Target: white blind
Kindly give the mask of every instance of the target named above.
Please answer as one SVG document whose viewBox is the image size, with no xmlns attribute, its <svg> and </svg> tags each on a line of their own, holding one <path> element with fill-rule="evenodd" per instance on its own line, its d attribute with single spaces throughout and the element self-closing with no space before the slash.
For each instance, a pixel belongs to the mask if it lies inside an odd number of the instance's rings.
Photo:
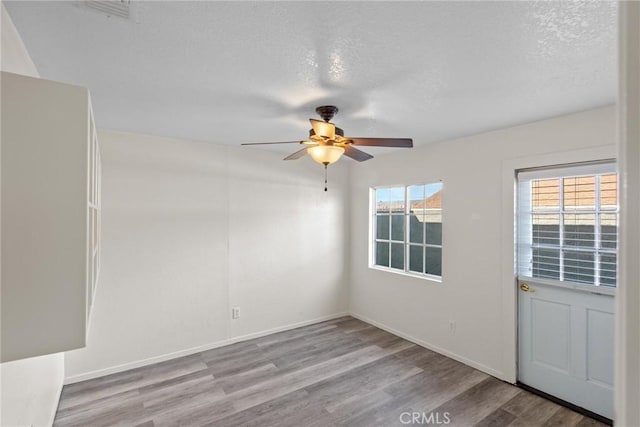
<svg viewBox="0 0 640 427">
<path fill-rule="evenodd" d="M 616 286 L 617 260 L 618 197 L 616 165 L 612 162 L 522 171 L 518 173 L 517 241 L 518 276 L 550 279 L 602 286 Z"/>
</svg>

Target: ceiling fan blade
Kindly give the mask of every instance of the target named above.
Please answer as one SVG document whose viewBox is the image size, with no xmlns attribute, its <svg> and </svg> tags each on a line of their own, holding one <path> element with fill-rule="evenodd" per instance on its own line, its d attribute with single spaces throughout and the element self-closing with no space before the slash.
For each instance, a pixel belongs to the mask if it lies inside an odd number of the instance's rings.
<svg viewBox="0 0 640 427">
<path fill-rule="evenodd" d="M 251 143 L 242 143 L 241 145 L 245 146 L 246 145 L 263 145 L 282 144 L 292 144 L 294 143 L 301 144 L 304 142 L 302 141 L 287 141 L 283 142 L 271 142 Z"/>
<path fill-rule="evenodd" d="M 373 158 L 373 156 L 369 154 L 355 148 L 349 145 L 344 146 L 345 151 L 344 155 L 349 157 L 360 162 L 368 160 L 372 158 Z"/>
<path fill-rule="evenodd" d="M 335 139 L 336 128 L 334 124 L 332 123 L 314 119 L 309 119 L 315 134 L 330 139 Z"/>
<path fill-rule="evenodd" d="M 300 158 L 307 154 L 307 148 L 309 147 L 306 147 L 302 149 L 297 151 L 286 157 L 282 160 L 295 160 Z"/>
<path fill-rule="evenodd" d="M 413 142 L 411 138 L 361 138 L 348 137 L 352 142 L 353 145 L 362 146 L 393 147 L 402 148 L 409 148 L 413 147 Z"/>
</svg>

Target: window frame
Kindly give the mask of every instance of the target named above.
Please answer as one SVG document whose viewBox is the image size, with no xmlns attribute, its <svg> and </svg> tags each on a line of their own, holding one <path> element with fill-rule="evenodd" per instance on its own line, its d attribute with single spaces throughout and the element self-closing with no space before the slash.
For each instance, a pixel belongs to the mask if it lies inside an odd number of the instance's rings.
<svg viewBox="0 0 640 427">
<path fill-rule="evenodd" d="M 619 225 L 619 213 L 620 209 L 619 194 L 620 177 L 615 161 L 607 160 L 594 162 L 518 170 L 517 173 L 518 181 L 524 176 L 529 185 L 524 197 L 532 198 L 531 185 L 534 181 L 558 179 L 558 210 L 542 212 L 535 212 L 531 207 L 532 203 L 527 204 L 531 209 L 524 213 L 519 212 L 524 203 L 520 200 L 523 196 L 520 181 L 518 183 L 517 206 L 516 261 L 518 278 L 526 280 L 539 280 L 565 286 L 582 286 L 601 289 L 615 290 L 618 286 L 617 279 L 615 285 L 602 284 L 601 266 L 602 256 L 615 255 L 616 259 L 616 271 L 619 264 L 619 235 L 616 231 L 616 248 L 614 249 L 604 247 L 601 232 L 602 225 L 601 220 L 601 215 L 614 215 L 616 222 L 616 230 Z M 565 179 L 570 178 L 594 176 L 594 210 L 568 209 L 565 205 Z M 593 247 L 586 248 L 566 244 L 565 233 L 565 215 L 593 215 L 594 220 L 593 239 Z M 524 250 L 529 258 L 529 264 L 533 261 L 533 251 L 538 250 L 558 251 L 558 278 L 540 277 L 535 277 L 532 263 L 528 269 L 528 273 L 523 272 L 524 256 L 520 253 Z M 593 255 L 593 283 L 566 279 L 567 272 L 564 265 L 566 253 L 584 253 Z M 542 216 L 550 216 L 554 215 L 558 217 L 558 244 L 533 243 L 533 219 L 535 215 Z M 601 205 L 601 176 L 616 174 L 616 187 L 617 193 L 615 209 L 603 209 Z M 527 217 L 526 222 L 527 230 L 520 230 L 523 215 Z M 524 235 L 528 236 L 528 242 L 523 242 L 520 237 Z"/>
<path fill-rule="evenodd" d="M 440 245 L 427 243 L 426 236 L 427 231 L 426 222 L 423 228 L 423 243 L 412 243 L 410 240 L 410 220 L 411 216 L 409 188 L 415 186 L 425 186 L 436 184 L 441 184 L 441 193 L 444 189 L 444 184 L 442 180 L 436 180 L 409 184 L 386 185 L 370 187 L 370 206 L 369 249 L 369 268 L 441 283 L 444 276 L 442 269 L 443 249 L 443 237 Z M 402 214 L 394 214 L 389 211 L 389 234 L 388 239 L 380 239 L 377 237 L 378 215 L 376 203 L 377 199 L 376 195 L 378 190 L 391 189 L 399 189 L 403 188 L 404 200 L 404 210 Z M 426 264 L 424 260 L 427 247 L 440 248 L 441 275 L 436 275 L 424 272 L 426 268 Z M 410 262 L 409 253 L 412 246 L 423 247 L 423 273 L 410 270 Z M 380 242 L 389 243 L 389 266 L 376 265 L 376 245 Z M 396 268 L 391 266 L 392 244 L 402 244 L 404 256 L 403 262 L 404 266 L 402 269 Z M 403 240 L 394 240 L 392 233 L 393 216 L 403 216 Z M 442 226 L 444 223 L 444 206 L 442 206 L 440 213 Z"/>
</svg>

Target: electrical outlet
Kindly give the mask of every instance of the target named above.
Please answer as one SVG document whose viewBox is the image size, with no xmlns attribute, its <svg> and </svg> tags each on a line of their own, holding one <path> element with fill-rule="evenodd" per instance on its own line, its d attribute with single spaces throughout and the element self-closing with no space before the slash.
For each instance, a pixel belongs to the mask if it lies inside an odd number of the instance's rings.
<svg viewBox="0 0 640 427">
<path fill-rule="evenodd" d="M 239 319 L 240 317 L 240 307 L 233 307 L 232 309 L 231 316 L 232 314 L 232 319 Z"/>
<path fill-rule="evenodd" d="M 456 322 L 454 320 L 450 320 L 449 323 L 449 330 L 451 334 L 455 334 L 456 328 Z"/>
</svg>

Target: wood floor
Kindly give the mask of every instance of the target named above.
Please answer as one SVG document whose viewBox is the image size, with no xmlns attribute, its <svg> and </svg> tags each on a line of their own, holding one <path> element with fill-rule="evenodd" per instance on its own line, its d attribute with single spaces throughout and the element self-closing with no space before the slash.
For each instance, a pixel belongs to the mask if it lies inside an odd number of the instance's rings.
<svg viewBox="0 0 640 427">
<path fill-rule="evenodd" d="M 70 385 L 64 387 L 55 422 L 56 426 L 93 426 L 114 425 L 151 427 L 184 425 L 195 426 L 395 426 L 446 423 L 456 426 L 598 426 L 602 424 L 453 360 L 423 348 L 351 317 L 338 319 L 276 334 L 121 373 Z M 418 418 L 410 424 L 414 412 Z"/>
</svg>

